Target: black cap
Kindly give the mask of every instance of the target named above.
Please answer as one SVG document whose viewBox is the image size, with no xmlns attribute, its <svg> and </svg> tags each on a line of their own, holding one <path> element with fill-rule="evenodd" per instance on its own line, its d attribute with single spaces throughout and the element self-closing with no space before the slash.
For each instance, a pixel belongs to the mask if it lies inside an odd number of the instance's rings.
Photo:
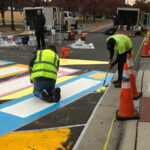
<svg viewBox="0 0 150 150">
<path fill-rule="evenodd" d="M 115 42 L 116 41 L 112 38 L 110 38 L 107 42 L 107 48 L 109 51 L 114 50 Z"/>
</svg>

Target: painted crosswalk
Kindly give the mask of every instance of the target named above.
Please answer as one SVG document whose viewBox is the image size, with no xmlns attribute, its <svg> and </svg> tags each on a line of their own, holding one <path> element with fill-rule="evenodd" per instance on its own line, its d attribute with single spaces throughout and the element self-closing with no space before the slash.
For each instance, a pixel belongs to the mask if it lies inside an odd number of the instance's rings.
<svg viewBox="0 0 150 150">
<path fill-rule="evenodd" d="M 0 66 L 4 66 L 7 65 L 15 63 L 11 61 L 10 61 L 0 60 Z"/>
<path fill-rule="evenodd" d="M 15 64 L 17 65 L 12 65 L 5 67 L 1 67 L 0 70 L 0 78 L 2 78 L 14 75 L 25 72 L 29 71 L 28 70 L 28 66 L 27 65 Z"/>
<path fill-rule="evenodd" d="M 93 71 L 88 73 L 87 73 L 69 80 L 59 84 L 57 86 L 61 88 L 61 101 L 58 103 L 48 103 L 41 100 L 33 96 L 33 94 L 24 97 L 4 104 L 0 106 L 0 135 L 2 135 L 28 123 L 29 122 L 49 113 L 64 106 L 69 104 L 74 101 L 88 94 L 103 85 L 104 78 L 100 79 L 90 77 L 97 73 L 102 73 L 98 71 Z M 111 80 L 114 74 L 109 73 L 106 83 L 107 85 Z"/>
</svg>

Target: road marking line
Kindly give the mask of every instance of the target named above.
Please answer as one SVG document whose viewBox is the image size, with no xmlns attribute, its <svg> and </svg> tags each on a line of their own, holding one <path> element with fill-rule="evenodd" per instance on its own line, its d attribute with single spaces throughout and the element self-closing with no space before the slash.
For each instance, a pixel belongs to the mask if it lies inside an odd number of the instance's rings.
<svg viewBox="0 0 150 150">
<path fill-rule="evenodd" d="M 0 96 L 5 96 L 16 92 L 20 90 L 22 90 L 26 88 L 31 87 L 32 85 L 30 82 L 30 77 L 28 76 L 24 76 L 19 78 L 18 78 L 7 81 L 0 83 Z"/>
<path fill-rule="evenodd" d="M 0 96 L 0 100 L 4 100 L 15 99 L 20 98 L 24 96 L 26 96 L 33 93 L 33 86 L 28 88 L 27 88 L 23 90 L 21 90 L 17 92 L 11 94 L 1 97 Z M 65 76 L 63 77 L 59 77 L 56 82 L 56 84 L 58 84 L 65 81 L 75 77 L 77 76 Z"/>
<path fill-rule="evenodd" d="M 35 97 L 31 97 L 33 98 L 27 99 L 21 102 L 7 107 L 2 109 L 0 109 L 1 112 L 4 112 L 18 117 L 25 118 L 30 116 L 36 113 L 48 108 L 53 105 L 55 104 L 53 103 L 48 103 Z M 75 81 L 62 86 L 61 87 L 61 101 L 62 101 L 77 94 L 90 88 L 91 87 L 95 86 L 101 82 L 93 80 L 90 79 L 82 78 Z"/>
<path fill-rule="evenodd" d="M 27 76 L 25 76 L 18 78 L 3 82 L 0 83 L 0 97 L 12 94 L 13 93 L 15 93 L 22 90 L 29 88 L 33 86 L 30 82 L 30 78 L 29 75 Z M 78 69 L 73 69 L 62 67 L 60 67 L 60 70 L 58 72 L 58 77 L 60 77 L 71 74 L 72 73 L 78 72 L 80 70 Z M 28 94 L 28 92 L 30 91 L 26 90 Z M 27 95 L 26 92 L 25 95 Z M 64 70 L 66 71 L 61 71 Z M 22 66 L 24 66 L 23 64 Z"/>
<path fill-rule="evenodd" d="M 17 65 L 13 65 L 5 67 L 0 68 L 0 78 L 2 78 L 10 76 L 21 73 L 29 71 L 28 70 L 28 66 L 27 65 L 15 64 Z"/>
<path fill-rule="evenodd" d="M 95 79 L 89 78 L 89 76 L 98 72 L 100 71 L 93 71 L 88 73 L 87 73 L 69 80 L 59 84 L 55 87 L 60 87 L 62 90 L 62 98 L 60 102 L 58 103 L 47 103 L 37 98 L 33 98 L 33 94 L 26 96 L 22 98 L 11 101 L 0 105 L 0 136 L 9 132 L 34 120 L 40 118 L 48 113 L 61 108 L 86 95 L 97 89 L 98 87 L 103 86 L 103 83 L 104 79 Z M 108 80 L 106 81 L 107 85 L 111 80 L 114 75 L 115 74 L 109 73 Z M 81 87 L 81 88 L 78 87 L 82 86 Z M 103 73 L 105 72 L 100 72 Z M 83 85 L 80 84 L 82 83 Z"/>
<path fill-rule="evenodd" d="M 73 59 L 67 59 L 61 58 L 60 61 L 60 65 L 63 65 L 61 66 L 66 65 L 95 65 L 98 64 L 96 65 L 101 64 L 107 64 L 110 62 L 106 61 L 99 61 L 87 60 Z"/>
<path fill-rule="evenodd" d="M 2 66 L 14 63 L 14 62 L 2 60 L 0 60 L 0 66 Z"/>
<path fill-rule="evenodd" d="M 25 130 L 17 131 L 19 130 L 15 131 L 14 131 L 10 133 L 15 133 L 20 132 L 18 133 L 22 132 L 25 132 L 34 131 L 32 132 L 37 131 L 49 130 L 53 130 L 67 128 L 71 128 L 82 127 L 86 125 L 87 124 L 76 124 L 78 125 L 73 125 L 63 126 L 50 128 L 37 129 L 29 130 Z"/>
</svg>

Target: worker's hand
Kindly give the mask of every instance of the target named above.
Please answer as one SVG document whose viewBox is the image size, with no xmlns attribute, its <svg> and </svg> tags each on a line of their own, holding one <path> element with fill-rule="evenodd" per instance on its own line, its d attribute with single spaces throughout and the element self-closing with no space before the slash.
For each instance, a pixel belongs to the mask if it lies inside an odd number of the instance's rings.
<svg viewBox="0 0 150 150">
<path fill-rule="evenodd" d="M 112 60 L 109 60 L 109 64 L 113 63 L 112 62 Z"/>
<path fill-rule="evenodd" d="M 109 68 L 109 72 L 112 68 L 113 67 L 111 63 L 110 62 L 109 66 L 108 70 Z"/>
</svg>

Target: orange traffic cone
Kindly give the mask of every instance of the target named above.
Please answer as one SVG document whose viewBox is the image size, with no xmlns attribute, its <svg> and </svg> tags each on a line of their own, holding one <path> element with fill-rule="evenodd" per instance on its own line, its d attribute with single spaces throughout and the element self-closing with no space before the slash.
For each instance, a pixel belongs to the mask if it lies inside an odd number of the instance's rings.
<svg viewBox="0 0 150 150">
<path fill-rule="evenodd" d="M 150 32 L 148 32 L 147 39 L 148 37 L 149 49 L 150 47 Z"/>
<path fill-rule="evenodd" d="M 129 52 L 127 55 L 127 63 L 129 76 L 131 87 L 132 95 L 134 100 L 136 100 L 142 96 L 142 94 L 140 91 L 138 94 L 136 86 L 135 79 L 133 72 L 133 66 L 132 68 L 133 64 L 133 63 L 130 57 L 130 56 Z"/>
<path fill-rule="evenodd" d="M 142 57 L 149 57 L 149 48 L 147 38 L 145 38 L 143 49 L 142 53 Z"/>
<path fill-rule="evenodd" d="M 133 100 L 131 92 L 130 82 L 129 81 L 129 77 L 127 63 L 125 63 L 124 66 L 123 74 L 122 83 L 121 93 L 120 100 L 120 110 L 117 110 L 116 116 L 117 120 L 123 120 L 134 119 L 138 119 L 139 117 L 139 115 L 137 111 L 135 111 L 134 107 Z"/>
</svg>

